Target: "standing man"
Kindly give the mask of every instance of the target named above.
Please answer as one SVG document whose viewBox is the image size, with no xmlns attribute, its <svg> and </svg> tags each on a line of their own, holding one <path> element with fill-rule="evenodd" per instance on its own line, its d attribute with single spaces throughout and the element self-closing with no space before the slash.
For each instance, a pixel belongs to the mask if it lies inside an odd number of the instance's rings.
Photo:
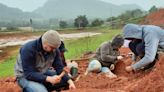
<svg viewBox="0 0 164 92">
<path fill-rule="evenodd" d="M 75 86 L 72 80 L 65 74 L 63 77 L 59 76 L 62 71 L 63 71 L 63 67 L 64 67 L 60 58 L 60 53 L 58 49 L 59 45 L 60 47 L 61 41 L 58 32 L 53 30 L 48 30 L 50 31 L 45 32 L 41 37 L 35 40 L 31 41 L 27 43 L 23 46 L 21 48 L 19 54 L 17 58 L 17 61 L 15 65 L 15 73 L 19 86 L 22 88 L 23 92 L 47 92 L 55 90 L 59 90 L 60 88 L 69 86 L 70 89 L 75 89 Z M 48 68 L 52 67 L 56 70 L 51 70 Z"/>
<path fill-rule="evenodd" d="M 164 49 L 164 30 L 161 28 L 157 26 L 151 25 L 140 25 L 132 24 L 128 24 L 124 26 L 123 31 L 124 38 L 131 41 L 129 44 L 129 47 L 131 50 L 135 55 L 135 56 L 139 56 L 141 59 L 139 61 L 132 65 L 126 67 L 126 71 L 129 72 L 138 70 L 143 69 L 147 69 L 151 67 L 155 64 L 155 57 L 157 57 L 157 50 L 161 50 Z"/>
</svg>

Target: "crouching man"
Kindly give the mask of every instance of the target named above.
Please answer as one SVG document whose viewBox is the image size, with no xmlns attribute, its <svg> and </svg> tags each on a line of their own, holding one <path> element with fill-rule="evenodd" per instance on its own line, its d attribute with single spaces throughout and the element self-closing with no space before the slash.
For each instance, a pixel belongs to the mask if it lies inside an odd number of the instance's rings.
<svg viewBox="0 0 164 92">
<path fill-rule="evenodd" d="M 111 41 L 107 41 L 101 44 L 99 48 L 97 49 L 96 54 L 96 60 L 91 61 L 89 64 L 86 74 L 91 71 L 95 71 L 97 69 L 101 71 L 101 72 L 106 74 L 107 77 L 112 78 L 116 78 L 117 76 L 113 73 L 110 71 L 112 70 L 116 69 L 115 68 L 116 63 L 120 60 L 123 59 L 123 56 L 120 55 L 119 50 L 123 44 L 124 42 L 124 38 L 120 35 L 118 35 L 114 37 L 112 41 L 111 43 Z"/>
<path fill-rule="evenodd" d="M 151 68 L 155 65 L 156 61 L 157 58 L 158 60 L 158 53 L 156 52 L 163 52 L 164 48 L 164 33 L 163 29 L 157 26 L 151 25 L 142 25 L 132 24 L 128 24 L 124 26 L 123 30 L 123 34 L 125 39 L 130 40 L 129 47 L 134 54 L 136 56 L 140 58 L 140 60 L 138 60 L 134 59 L 135 63 L 131 65 L 126 67 L 126 71 L 129 72 L 141 70 L 145 70 Z"/>
<path fill-rule="evenodd" d="M 47 92 L 55 90 L 60 90 L 60 88 L 65 87 L 69 87 L 70 89 L 74 89 L 76 88 L 73 82 L 68 76 L 66 73 L 64 76 L 59 76 L 63 70 L 63 64 L 60 58 L 60 53 L 58 49 L 61 43 L 60 37 L 57 31 L 52 30 L 48 30 L 50 31 L 45 32 L 41 37 L 35 40 L 31 41 L 27 43 L 23 46 L 21 48 L 19 54 L 17 58 L 17 61 L 15 65 L 15 73 L 17 80 L 18 85 L 21 87 L 23 92 Z M 52 67 L 56 70 L 52 70 L 48 68 Z"/>
</svg>

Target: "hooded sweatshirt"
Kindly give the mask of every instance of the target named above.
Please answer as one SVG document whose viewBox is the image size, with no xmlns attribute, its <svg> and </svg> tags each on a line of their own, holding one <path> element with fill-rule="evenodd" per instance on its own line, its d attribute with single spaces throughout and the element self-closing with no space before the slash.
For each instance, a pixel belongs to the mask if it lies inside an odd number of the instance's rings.
<svg viewBox="0 0 164 92">
<path fill-rule="evenodd" d="M 143 58 L 138 62 L 133 65 L 132 66 L 134 70 L 137 70 L 153 62 L 155 58 L 157 51 L 158 47 L 163 48 L 164 48 L 164 30 L 161 28 L 157 26 L 151 25 L 141 25 L 131 24 L 127 24 L 123 29 L 123 35 L 126 40 L 126 38 L 130 38 L 141 39 L 143 42 L 144 40 L 145 46 L 145 54 Z"/>
</svg>

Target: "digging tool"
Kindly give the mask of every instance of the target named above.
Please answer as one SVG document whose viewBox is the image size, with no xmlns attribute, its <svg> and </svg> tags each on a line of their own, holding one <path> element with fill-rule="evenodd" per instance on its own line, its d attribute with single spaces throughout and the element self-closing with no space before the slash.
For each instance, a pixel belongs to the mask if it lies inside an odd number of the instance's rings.
<svg viewBox="0 0 164 92">
<path fill-rule="evenodd" d="M 75 82 L 79 81 L 79 80 L 81 76 L 80 74 L 76 79 Z"/>
<path fill-rule="evenodd" d="M 61 79 L 65 74 L 69 73 L 69 71 L 68 67 L 64 67 L 63 71 L 62 72 L 59 76 Z"/>
</svg>

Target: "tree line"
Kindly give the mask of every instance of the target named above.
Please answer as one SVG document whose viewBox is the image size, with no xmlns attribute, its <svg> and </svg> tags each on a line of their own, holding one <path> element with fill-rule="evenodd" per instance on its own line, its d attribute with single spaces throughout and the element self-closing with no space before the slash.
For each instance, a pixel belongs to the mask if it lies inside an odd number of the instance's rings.
<svg viewBox="0 0 164 92">
<path fill-rule="evenodd" d="M 9 22 L 1 21 L 0 22 L 0 27 L 6 27 L 10 29 L 15 29 L 13 28 L 19 27 L 30 26 L 36 28 L 65 28 L 74 27 L 80 29 L 87 27 L 96 27 L 104 25 L 110 26 L 112 28 L 118 28 L 123 26 L 124 24 L 129 23 L 142 23 L 144 20 L 145 16 L 149 14 L 158 10 L 159 9 L 155 6 L 152 6 L 149 11 L 143 11 L 139 9 L 131 10 L 132 11 L 127 11 L 118 16 L 112 16 L 106 19 L 97 18 L 90 20 L 88 19 L 86 15 L 80 15 L 76 17 L 73 21 L 71 20 L 67 21 L 65 20 L 61 20 L 53 18 L 50 18 L 52 19 L 42 21 L 30 19 L 28 22 L 27 20 L 21 21 L 22 20 L 18 21 L 14 20 Z"/>
</svg>

